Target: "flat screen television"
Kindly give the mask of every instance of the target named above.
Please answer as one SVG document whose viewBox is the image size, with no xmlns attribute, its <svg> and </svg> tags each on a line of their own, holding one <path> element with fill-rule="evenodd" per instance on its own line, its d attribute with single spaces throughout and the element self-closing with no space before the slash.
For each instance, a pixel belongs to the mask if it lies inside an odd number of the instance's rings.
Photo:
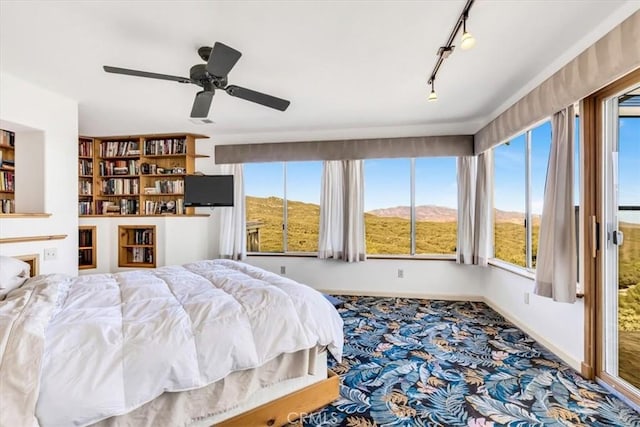
<svg viewBox="0 0 640 427">
<path fill-rule="evenodd" d="M 226 206 L 233 206 L 234 195 L 233 186 L 233 175 L 187 175 L 185 178 L 185 186 L 184 203 L 185 207 L 203 207 Z"/>
</svg>

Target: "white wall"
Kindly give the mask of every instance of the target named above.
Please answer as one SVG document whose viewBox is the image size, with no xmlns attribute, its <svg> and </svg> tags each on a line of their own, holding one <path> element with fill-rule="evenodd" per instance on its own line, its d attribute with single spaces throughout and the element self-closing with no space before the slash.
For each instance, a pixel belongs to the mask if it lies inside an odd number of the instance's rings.
<svg viewBox="0 0 640 427">
<path fill-rule="evenodd" d="M 579 299 L 575 304 L 558 303 L 550 299 L 533 295 L 534 280 L 520 276 L 496 267 L 489 267 L 482 272 L 482 276 L 476 279 L 483 282 L 484 296 L 487 303 L 550 350 L 555 353 L 576 370 L 580 371 L 580 365 L 584 358 L 584 299 Z M 525 293 L 529 294 L 529 304 L 525 303 Z"/>
<path fill-rule="evenodd" d="M 16 175 L 17 208 L 32 211 L 40 209 L 53 215 L 47 218 L 1 218 L 0 223 L 0 238 L 62 234 L 69 235 L 63 240 L 0 245 L 0 255 L 40 254 L 40 269 L 42 273 L 57 272 L 77 274 L 78 217 L 77 212 L 77 162 L 78 110 L 77 102 L 34 85 L 7 73 L 0 73 L 0 127 L 16 131 Z M 57 248 L 57 260 L 43 261 L 43 248 Z"/>
<path fill-rule="evenodd" d="M 246 261 L 251 264 L 279 274 L 281 265 L 285 267 L 287 276 L 317 289 L 337 293 L 347 293 L 373 295 L 397 295 L 428 298 L 457 299 L 481 299 L 483 294 L 483 283 L 476 280 L 478 267 L 457 265 L 453 260 L 369 259 L 363 263 L 348 263 L 332 260 L 321 260 L 310 257 L 249 256 Z M 403 270 L 403 278 L 398 278 L 398 268 Z"/>
<path fill-rule="evenodd" d="M 80 274 L 103 273 L 130 270 L 130 268 L 118 268 L 118 255 L 119 225 L 156 225 L 156 262 L 157 266 L 181 264 L 197 260 L 210 258 L 210 240 L 206 237 L 211 234 L 209 229 L 210 223 L 210 217 L 177 217 L 168 216 L 164 217 L 112 217 L 80 218 L 79 224 L 96 226 L 97 263 L 96 268 L 81 270 Z"/>
</svg>

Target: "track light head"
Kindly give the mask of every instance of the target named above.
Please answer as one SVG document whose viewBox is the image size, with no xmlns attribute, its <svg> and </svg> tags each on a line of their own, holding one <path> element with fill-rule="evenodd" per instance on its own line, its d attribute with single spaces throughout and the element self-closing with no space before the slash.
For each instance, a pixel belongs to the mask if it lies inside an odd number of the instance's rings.
<svg viewBox="0 0 640 427">
<path fill-rule="evenodd" d="M 469 16 L 465 13 L 463 17 L 463 33 L 461 39 L 461 43 L 460 45 L 461 49 L 466 50 L 471 49 L 474 45 L 475 47 L 475 39 L 472 34 L 468 32 L 466 28 L 466 21 L 468 17 Z"/>
<path fill-rule="evenodd" d="M 433 79 L 429 81 L 429 83 L 431 86 L 431 91 L 428 97 L 428 101 L 431 102 L 437 101 L 437 95 L 434 88 L 434 81 Z"/>
</svg>

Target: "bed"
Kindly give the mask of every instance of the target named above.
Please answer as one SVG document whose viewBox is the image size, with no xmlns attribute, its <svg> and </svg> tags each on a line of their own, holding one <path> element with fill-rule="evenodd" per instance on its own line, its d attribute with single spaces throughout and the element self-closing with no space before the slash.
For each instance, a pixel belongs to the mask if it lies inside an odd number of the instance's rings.
<svg viewBox="0 0 640 427">
<path fill-rule="evenodd" d="M 294 420 L 300 412 L 310 411 L 325 405 L 337 396 L 338 379 L 326 371 L 327 351 L 340 360 L 343 342 L 342 320 L 332 305 L 318 292 L 292 280 L 243 263 L 226 260 L 206 260 L 183 265 L 113 274 L 99 274 L 74 277 L 52 274 L 33 277 L 9 293 L 0 304 L 0 400 L 4 409 L 0 412 L 0 425 L 81 426 L 183 425 L 187 426 L 280 425 Z"/>
</svg>

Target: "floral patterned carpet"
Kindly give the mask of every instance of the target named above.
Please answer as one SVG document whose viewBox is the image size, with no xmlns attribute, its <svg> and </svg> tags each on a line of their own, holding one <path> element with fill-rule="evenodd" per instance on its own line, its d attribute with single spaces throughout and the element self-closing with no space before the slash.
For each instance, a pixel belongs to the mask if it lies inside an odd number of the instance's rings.
<svg viewBox="0 0 640 427">
<path fill-rule="evenodd" d="M 331 360 L 331 368 L 341 376 L 340 398 L 330 406 L 299 421 L 296 425 L 366 427 L 381 426 L 470 426 L 474 427 L 507 426 L 640 426 L 640 415 L 593 382 L 586 380 L 529 337 L 483 303 L 439 301 L 398 298 L 356 297 L 342 297 L 346 303 L 338 310 L 344 320 L 346 341 L 343 361 L 339 364 Z"/>
</svg>

